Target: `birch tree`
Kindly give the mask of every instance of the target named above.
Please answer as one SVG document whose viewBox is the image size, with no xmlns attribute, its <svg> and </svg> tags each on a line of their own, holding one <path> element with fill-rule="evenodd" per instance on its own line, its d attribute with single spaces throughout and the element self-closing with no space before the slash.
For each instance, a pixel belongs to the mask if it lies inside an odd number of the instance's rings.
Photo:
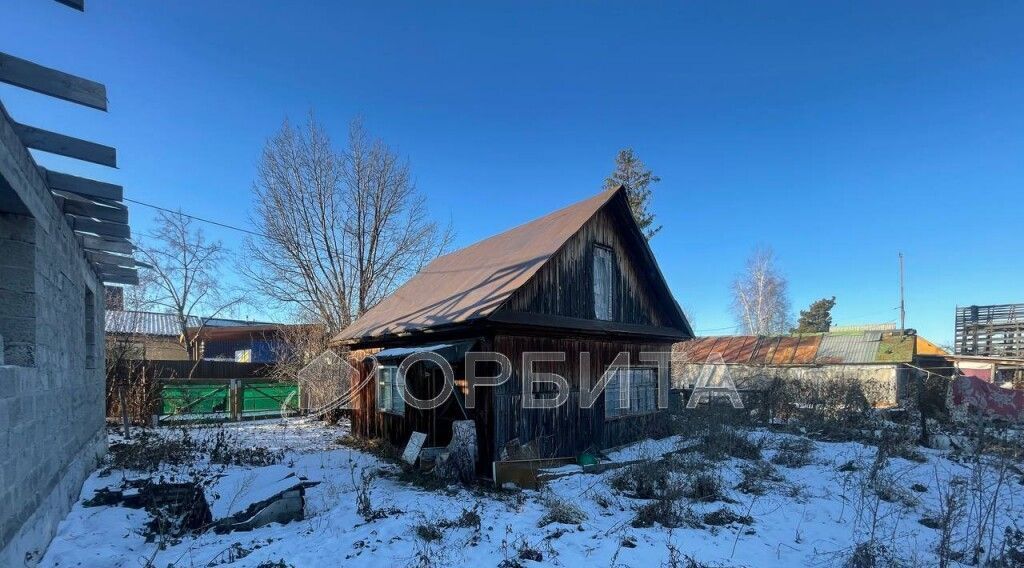
<svg viewBox="0 0 1024 568">
<path fill-rule="evenodd" d="M 734 280 L 732 287 L 733 293 L 733 311 L 744 333 L 750 335 L 772 335 L 785 333 L 789 328 L 790 303 L 788 296 L 788 283 L 776 268 L 774 252 L 769 248 L 759 248 L 748 258 L 744 272 Z"/>
<path fill-rule="evenodd" d="M 359 120 L 351 122 L 346 147 L 336 151 L 326 131 L 310 114 L 304 126 L 298 128 L 287 122 L 265 144 L 253 189 L 255 208 L 253 224 L 262 234 L 247 239 L 244 271 L 259 292 L 279 305 L 294 311 L 300 320 L 323 325 L 330 332 L 338 332 L 390 294 L 448 246 L 452 234 L 429 216 L 425 198 L 413 183 L 409 164 L 384 142 L 370 137 Z"/>
</svg>

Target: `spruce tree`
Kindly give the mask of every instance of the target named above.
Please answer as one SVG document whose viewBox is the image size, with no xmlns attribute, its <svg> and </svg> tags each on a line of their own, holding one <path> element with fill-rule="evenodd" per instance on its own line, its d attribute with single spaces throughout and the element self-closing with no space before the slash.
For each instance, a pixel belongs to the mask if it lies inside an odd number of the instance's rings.
<svg viewBox="0 0 1024 568">
<path fill-rule="evenodd" d="M 655 225 L 655 215 L 648 210 L 652 196 L 651 184 L 659 182 L 660 178 L 652 173 L 636 155 L 631 147 L 619 151 L 616 160 L 615 170 L 605 181 L 605 189 L 611 189 L 621 185 L 625 187 L 630 207 L 637 222 L 645 237 L 649 240 L 662 229 L 662 225 Z"/>
</svg>

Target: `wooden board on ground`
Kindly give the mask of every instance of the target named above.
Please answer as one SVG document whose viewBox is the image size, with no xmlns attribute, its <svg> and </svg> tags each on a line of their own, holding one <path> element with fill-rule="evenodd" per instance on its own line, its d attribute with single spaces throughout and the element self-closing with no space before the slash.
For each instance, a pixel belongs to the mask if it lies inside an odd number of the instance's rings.
<svg viewBox="0 0 1024 568">
<path fill-rule="evenodd" d="M 493 475 L 496 487 L 501 487 L 506 483 L 512 483 L 522 488 L 529 489 L 538 489 L 543 480 L 542 470 L 561 467 L 568 465 L 576 464 L 576 458 L 572 457 L 564 458 L 533 459 L 500 461 L 493 462 Z"/>
<path fill-rule="evenodd" d="M 426 440 L 427 434 L 420 432 L 412 432 L 409 440 L 403 452 L 402 457 L 403 460 L 411 465 L 414 465 L 419 456 L 420 453 Z"/>
</svg>

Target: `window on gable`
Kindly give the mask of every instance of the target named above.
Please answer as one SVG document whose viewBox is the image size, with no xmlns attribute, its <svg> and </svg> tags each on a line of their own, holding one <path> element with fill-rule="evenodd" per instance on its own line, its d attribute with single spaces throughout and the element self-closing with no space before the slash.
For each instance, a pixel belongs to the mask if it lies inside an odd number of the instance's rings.
<svg viewBox="0 0 1024 568">
<path fill-rule="evenodd" d="M 648 367 L 630 367 L 616 370 L 614 375 L 605 387 L 605 420 L 650 413 L 656 412 L 657 390 L 656 369 Z M 621 399 L 628 388 L 628 401 Z"/>
<path fill-rule="evenodd" d="M 593 259 L 593 282 L 594 304 L 594 318 L 601 320 L 613 320 L 613 305 L 612 301 L 613 293 L 613 253 L 610 248 L 595 244 Z"/>
<path fill-rule="evenodd" d="M 404 415 L 405 409 L 405 402 L 403 396 L 405 385 L 398 372 L 398 368 L 394 366 L 383 366 L 378 371 L 377 406 L 380 411 L 385 412 Z"/>
</svg>

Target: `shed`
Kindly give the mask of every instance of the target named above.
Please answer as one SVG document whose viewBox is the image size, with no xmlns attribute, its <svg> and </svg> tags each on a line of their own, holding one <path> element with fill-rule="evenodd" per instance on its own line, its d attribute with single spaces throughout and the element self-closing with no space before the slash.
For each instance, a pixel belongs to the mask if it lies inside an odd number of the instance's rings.
<svg viewBox="0 0 1024 568">
<path fill-rule="evenodd" d="M 849 326 L 835 332 L 778 336 L 728 336 L 704 337 L 677 344 L 674 349 L 673 366 L 673 388 L 691 389 L 707 363 L 728 366 L 730 377 L 740 390 L 756 390 L 770 379 L 777 378 L 803 380 L 837 379 L 860 381 L 876 406 L 896 406 L 908 392 L 908 384 L 916 369 L 936 366 L 930 359 L 944 352 L 933 343 L 915 335 L 877 329 L 872 326 Z"/>
</svg>

